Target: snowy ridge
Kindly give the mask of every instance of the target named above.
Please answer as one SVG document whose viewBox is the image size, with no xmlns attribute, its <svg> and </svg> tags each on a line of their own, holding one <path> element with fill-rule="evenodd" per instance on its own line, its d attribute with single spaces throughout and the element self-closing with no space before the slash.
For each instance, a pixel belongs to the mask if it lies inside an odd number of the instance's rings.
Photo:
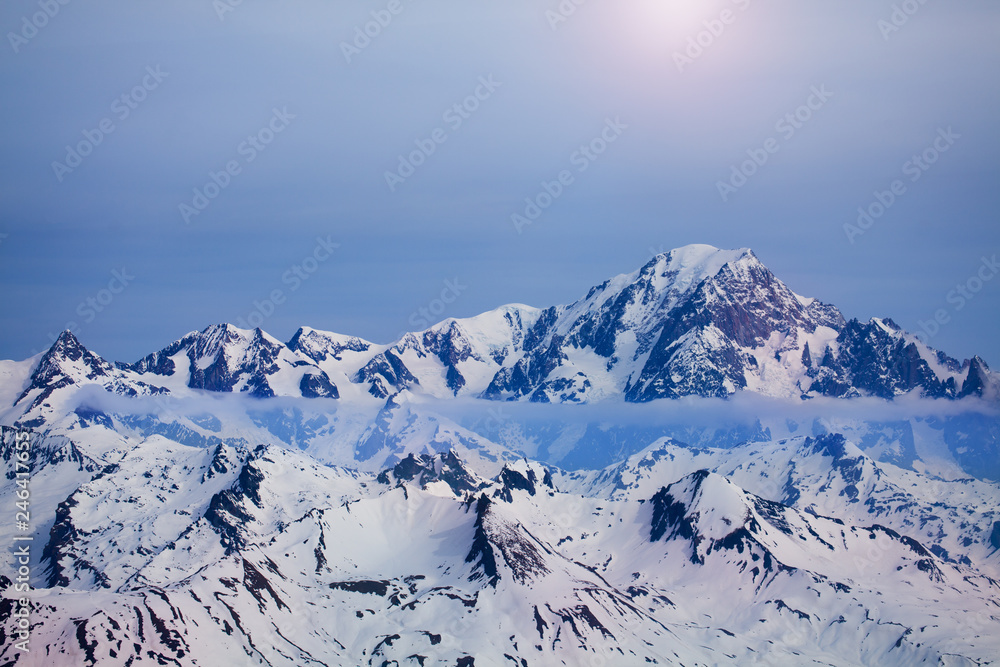
<svg viewBox="0 0 1000 667">
<path fill-rule="evenodd" d="M 892 464 L 876 462 L 838 433 L 817 437 L 801 437 L 766 443 L 750 443 L 730 449 L 695 448 L 667 439 L 654 444 L 624 462 L 599 472 L 557 474 L 555 483 L 579 493 L 618 500 L 637 499 L 651 496 L 660 489 L 660 481 L 711 472 L 713 481 L 728 480 L 731 484 L 712 491 L 712 500 L 733 496 L 733 484 L 763 499 L 785 505 L 814 516 L 835 516 L 857 525 L 879 524 L 916 539 L 941 558 L 954 564 L 973 565 L 1000 579 L 1000 512 L 992 499 L 998 496 L 999 485 L 967 478 L 949 482 L 900 469 Z M 739 506 L 734 498 L 730 505 Z"/>
<path fill-rule="evenodd" d="M 1000 400 L 1000 380 L 979 357 L 960 362 L 930 348 L 886 319 L 846 322 L 835 307 L 795 294 L 767 269 L 749 249 L 723 250 L 694 244 L 655 257 L 639 270 L 607 280 L 574 304 L 543 309 L 511 304 L 472 318 L 449 319 L 386 346 L 303 326 L 286 345 L 260 330 L 248 331 L 224 324 L 194 332 L 135 363 L 113 365 L 88 351 L 68 331 L 34 364 L 7 364 L 6 390 L 23 382 L 25 388 L 12 403 L 4 419 L 39 425 L 47 418 L 34 413 L 60 388 L 93 384 L 120 395 L 192 395 L 192 390 L 245 393 L 258 397 L 344 398 L 351 401 L 383 400 L 402 390 L 435 398 L 474 397 L 508 401 L 587 403 L 623 399 L 632 403 L 687 396 L 725 397 L 743 391 L 784 398 L 875 396 L 888 399 L 909 394 L 955 399 L 971 396 Z M 20 379 L 30 365 L 30 377 Z"/>
<path fill-rule="evenodd" d="M 597 659 L 619 664 L 729 664 L 763 658 L 778 663 L 808 658 L 835 665 L 936 663 L 945 653 L 981 664 L 1000 648 L 993 632 L 1000 585 L 971 566 L 942 559 L 921 541 L 876 520 L 857 522 L 834 501 L 824 516 L 761 497 L 734 484 L 736 477 L 700 470 L 676 476 L 656 473 L 645 454 L 617 472 L 650 475 L 650 490 L 618 488 L 611 499 L 585 490 L 586 481 L 525 459 L 510 460 L 493 476 L 485 476 L 452 451 L 431 456 L 413 455 L 376 475 L 320 465 L 309 456 L 275 447 L 196 449 L 154 437 L 137 444 L 114 465 L 94 470 L 61 505 L 39 572 L 34 642 L 79 664 L 126 665 L 140 657 L 184 665 L 416 664 L 582 664 Z M 834 441 L 802 443 L 799 451 L 816 450 L 815 466 L 838 472 L 835 457 L 855 459 L 860 452 Z M 37 665 L 43 651 L 18 657 L 8 643 L 0 657 Z M 55 456 L 47 466 L 79 469 L 73 460 Z"/>
</svg>

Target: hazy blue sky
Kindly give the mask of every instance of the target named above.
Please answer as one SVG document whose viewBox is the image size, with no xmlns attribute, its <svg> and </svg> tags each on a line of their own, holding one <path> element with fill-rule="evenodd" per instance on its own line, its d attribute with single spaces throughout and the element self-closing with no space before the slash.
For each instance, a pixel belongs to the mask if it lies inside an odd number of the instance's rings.
<svg viewBox="0 0 1000 667">
<path fill-rule="evenodd" d="M 890 316 L 914 332 L 940 308 L 946 321 L 930 342 L 956 357 L 980 356 L 1000 367 L 1000 281 L 981 260 L 1000 252 L 1000 5 L 992 0 L 785 2 L 753 0 L 588 0 L 562 21 L 559 0 L 299 2 L 208 0 L 82 2 L 5 0 L 0 11 L 0 90 L 1 358 L 25 358 L 73 322 L 84 344 L 109 359 L 132 361 L 194 329 L 248 317 L 277 289 L 282 299 L 261 327 L 286 341 L 300 324 L 386 342 L 413 325 L 446 289 L 450 302 L 437 318 L 472 315 L 512 301 L 542 306 L 572 301 L 611 275 L 634 270 L 656 252 L 693 242 L 753 249 L 794 291 L 839 305 L 848 317 Z M 533 223 L 517 230 L 511 219 L 563 172 L 568 184 Z M 860 235 L 844 231 L 877 197 L 894 203 Z M 740 187 L 721 193 L 718 187 L 753 154 L 763 163 Z M 419 147 L 435 146 L 411 175 L 398 161 Z M 200 201 L 213 172 L 224 187 Z M 926 151 L 932 165 L 909 162 Z M 592 142 L 601 155 L 577 152 Z M 965 284 L 969 298 L 948 292 Z"/>
</svg>

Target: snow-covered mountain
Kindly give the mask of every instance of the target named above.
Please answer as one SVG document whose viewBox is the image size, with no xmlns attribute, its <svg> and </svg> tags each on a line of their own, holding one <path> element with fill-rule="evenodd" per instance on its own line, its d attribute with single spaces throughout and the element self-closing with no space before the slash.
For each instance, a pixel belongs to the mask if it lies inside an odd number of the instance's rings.
<svg viewBox="0 0 1000 667">
<path fill-rule="evenodd" d="M 199 334 L 192 333 L 157 353 L 152 354 L 132 365 L 119 364 L 120 370 L 133 372 L 139 375 L 151 375 L 186 380 L 185 387 L 223 392 L 245 392 L 258 397 L 296 394 L 306 397 L 339 397 L 339 392 L 325 372 L 298 356 L 287 346 L 258 329 L 250 332 L 226 325 L 209 327 Z"/>
<path fill-rule="evenodd" d="M 54 444 L 38 448 L 39 473 L 80 483 L 58 506 L 38 562 L 31 653 L 22 655 L 7 641 L 0 650 L 4 663 L 128 665 L 141 661 L 186 665 L 399 665 L 720 664 L 821 662 L 825 664 L 985 664 L 997 654 L 1000 586 L 992 572 L 997 568 L 981 541 L 945 555 L 933 530 L 921 541 L 916 526 L 898 527 L 907 514 L 907 497 L 885 496 L 878 466 L 838 439 L 773 444 L 801 454 L 815 449 L 807 470 L 769 487 L 758 450 L 692 453 L 676 443 L 663 443 L 613 469 L 583 476 L 520 460 L 510 461 L 489 477 L 454 452 L 409 456 L 377 475 L 317 464 L 311 457 L 276 446 L 192 448 L 155 436 L 138 443 L 113 464 L 98 469 Z M 964 505 L 934 526 L 949 539 L 963 533 L 957 514 L 977 524 L 994 519 L 998 487 L 969 485 Z M 955 482 L 934 504 L 945 507 L 960 493 Z M 994 507 L 989 517 L 971 509 L 978 502 Z M 869 515 L 848 509 L 853 502 L 872 508 Z M 762 496 L 738 484 L 754 482 Z M 832 491 L 817 491 L 822 478 Z M 856 494 L 843 493 L 853 479 Z"/>
<path fill-rule="evenodd" d="M 134 363 L 109 363 L 65 331 L 48 351 L 29 360 L 0 362 L 0 501 L 13 508 L 18 493 L 16 432 L 30 434 L 32 652 L 16 649 L 17 623 L 10 600 L 0 600 L 0 665 L 445 665 L 980 664 L 1000 654 L 1000 434 L 998 378 L 978 357 L 962 363 L 928 347 L 887 319 L 847 322 L 834 307 L 794 294 L 748 251 L 689 246 L 653 258 L 643 268 L 596 286 L 575 303 L 542 309 L 513 304 L 472 318 L 450 319 L 386 345 L 303 327 L 285 344 L 262 331 L 218 325 L 190 334 Z M 0 523 L 0 540 L 12 545 L 16 527 Z M 0 569 L 0 588 L 10 597 L 15 581 Z"/>
<path fill-rule="evenodd" d="M 416 386 L 435 395 L 474 395 L 492 399 L 552 402 L 591 402 L 617 396 L 635 402 L 692 395 L 725 397 L 743 389 L 770 396 L 875 396 L 889 398 L 917 390 L 926 396 L 951 398 L 996 393 L 997 381 L 979 358 L 961 363 L 929 348 L 887 319 L 845 322 L 837 308 L 794 294 L 748 250 L 723 251 L 707 246 L 688 246 L 656 257 L 636 272 L 619 276 L 595 287 L 576 303 L 539 310 L 513 305 L 469 320 L 450 319 L 426 331 L 408 335 L 373 360 L 354 380 L 371 382 L 375 395 Z"/>
<path fill-rule="evenodd" d="M 378 345 L 359 339 L 303 327 L 286 345 L 260 330 L 249 331 L 222 324 L 194 332 L 135 363 L 112 365 L 87 350 L 66 331 L 34 368 L 14 406 L 25 420 L 59 388 L 90 383 L 123 395 L 157 394 L 189 395 L 191 389 L 273 396 L 353 398 L 364 392 L 381 400 L 401 390 L 438 398 L 461 397 L 564 403 L 589 403 L 605 400 L 647 401 L 688 396 L 727 396 L 744 391 L 775 397 L 894 397 L 910 393 L 936 398 L 1000 397 L 1000 380 L 979 357 L 960 362 L 928 347 L 887 319 L 847 322 L 835 307 L 793 293 L 747 249 L 727 251 L 696 244 L 656 256 L 639 270 L 604 282 L 574 304 L 538 309 L 513 304 L 472 318 L 446 320 L 424 331 L 409 333 L 390 345 Z"/>
<path fill-rule="evenodd" d="M 110 363 L 88 350 L 68 331 L 45 353 L 25 362 L 0 362 L 0 422 L 65 435 L 74 429 L 105 428 L 107 446 L 124 434 L 139 438 L 159 434 L 180 442 L 207 446 L 231 441 L 269 438 L 341 465 L 361 465 L 374 470 L 432 441 L 444 422 L 429 417 L 426 402 L 481 398 L 498 404 L 478 411 L 500 414 L 507 403 L 593 404 L 646 403 L 672 398 L 762 396 L 802 403 L 811 398 L 941 398 L 967 404 L 973 398 L 994 405 L 1000 400 L 1000 379 L 979 357 L 960 362 L 929 348 L 888 319 L 846 322 L 834 307 L 794 294 L 748 250 L 722 250 L 698 244 L 658 255 L 637 271 L 608 280 L 571 305 L 538 309 L 514 304 L 467 319 L 450 319 L 386 345 L 303 327 L 285 344 L 261 331 L 218 325 L 190 334 L 135 363 Z M 567 467 L 602 467 L 633 454 L 660 437 L 675 437 L 690 444 L 718 446 L 791 437 L 799 431 L 847 433 L 878 460 L 944 475 L 966 474 L 1000 481 L 1000 425 L 994 415 L 974 411 L 939 416 L 845 420 L 767 418 L 705 428 L 691 423 L 641 427 L 615 419 L 568 423 L 552 420 L 456 419 L 472 449 L 490 449 L 490 443 Z M 222 397 L 243 395 L 260 401 L 224 402 Z M 106 396 L 139 399 L 122 407 Z M 310 399 L 295 404 L 270 399 Z"/>
</svg>

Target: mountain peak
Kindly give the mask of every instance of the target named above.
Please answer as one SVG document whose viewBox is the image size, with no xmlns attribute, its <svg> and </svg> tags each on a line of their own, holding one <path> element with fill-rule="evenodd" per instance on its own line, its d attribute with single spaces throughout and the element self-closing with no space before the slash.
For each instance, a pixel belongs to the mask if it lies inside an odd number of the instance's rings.
<svg viewBox="0 0 1000 667">
<path fill-rule="evenodd" d="M 70 330 L 64 330 L 50 348 L 41 357 L 31 376 L 29 386 L 16 398 L 15 405 L 30 396 L 32 400 L 27 409 L 34 407 L 47 399 L 53 391 L 62 387 L 90 382 L 96 382 L 108 377 L 113 371 L 113 367 L 108 362 L 86 349 Z"/>
<path fill-rule="evenodd" d="M 251 338 L 254 334 L 254 330 L 248 329 L 243 329 L 229 323 L 219 323 L 207 327 L 200 333 L 205 336 L 219 336 L 245 338 Z M 257 331 L 261 331 L 258 327 Z"/>
<path fill-rule="evenodd" d="M 306 326 L 299 328 L 286 345 L 292 352 L 299 352 L 307 356 L 317 363 L 331 358 L 338 361 L 342 360 L 344 353 L 366 353 L 373 347 L 372 343 L 357 337 L 319 330 Z"/>
<path fill-rule="evenodd" d="M 703 563 L 705 555 L 711 551 L 714 545 L 736 532 L 744 530 L 748 523 L 753 521 L 753 512 L 750 499 L 746 493 L 723 476 L 704 470 L 698 470 L 661 489 L 651 498 L 652 514 L 650 529 L 650 541 L 681 539 L 690 542 L 693 550 L 691 557 L 692 562 Z"/>
<path fill-rule="evenodd" d="M 106 367 L 108 364 L 88 350 L 77 338 L 72 331 L 67 329 L 61 333 L 50 348 L 44 354 L 39 363 L 39 368 L 50 364 L 64 362 L 81 362 L 85 365 Z"/>
<path fill-rule="evenodd" d="M 70 329 L 67 329 L 61 332 L 54 343 L 53 347 L 61 345 L 63 346 L 70 345 L 80 346 L 79 341 Z"/>
<path fill-rule="evenodd" d="M 961 388 L 960 396 L 981 396 L 988 399 L 996 400 L 1000 395 L 1000 383 L 991 372 L 985 361 L 976 354 L 968 363 L 968 372 Z"/>
<path fill-rule="evenodd" d="M 61 332 L 47 351 L 41 356 L 40 365 L 44 364 L 46 361 L 59 360 L 78 361 L 90 352 L 88 351 L 70 329 Z"/>
<path fill-rule="evenodd" d="M 283 343 L 258 327 L 254 329 L 243 329 L 227 322 L 206 327 L 202 332 L 191 334 L 197 341 L 198 348 L 201 355 L 214 355 L 225 349 L 232 354 L 243 354 L 249 346 L 284 347 Z"/>
<path fill-rule="evenodd" d="M 725 264 L 739 261 L 745 258 L 757 259 L 750 248 L 722 249 L 706 244 L 689 244 L 658 255 L 655 260 L 661 259 L 665 261 L 669 269 L 677 271 L 690 270 L 714 276 Z"/>
<path fill-rule="evenodd" d="M 657 292 L 665 290 L 681 296 L 696 287 L 704 280 L 715 276 L 727 265 L 736 265 L 745 260 L 751 260 L 756 264 L 761 264 L 749 248 L 725 250 L 704 244 L 690 244 L 656 255 L 638 270 L 627 274 L 622 274 L 604 284 L 609 287 L 626 288 L 637 283 L 646 283 Z"/>
</svg>

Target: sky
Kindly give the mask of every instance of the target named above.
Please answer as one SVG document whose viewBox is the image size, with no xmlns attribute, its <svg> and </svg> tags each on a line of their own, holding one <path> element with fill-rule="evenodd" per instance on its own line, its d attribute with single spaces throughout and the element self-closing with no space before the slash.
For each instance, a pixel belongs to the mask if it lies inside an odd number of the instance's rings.
<svg viewBox="0 0 1000 667">
<path fill-rule="evenodd" d="M 841 0 L 836 3 L 745 0 L 471 0 L 371 0 L 347 2 L 230 0 L 122 1 L 6 0 L 0 9 L 0 203 L 0 359 L 22 359 L 46 349 L 60 330 L 71 328 L 88 348 L 111 360 L 132 362 L 190 332 L 219 322 L 248 323 L 286 341 L 303 324 L 383 343 L 447 317 L 466 317 L 512 302 L 544 307 L 573 301 L 610 276 L 634 271 L 657 253 L 691 243 L 751 248 L 793 291 L 837 305 L 848 318 L 888 317 L 958 359 L 979 355 L 1000 369 L 1000 282 L 995 257 L 1000 251 L 1000 5 L 993 1 Z"/>
</svg>

